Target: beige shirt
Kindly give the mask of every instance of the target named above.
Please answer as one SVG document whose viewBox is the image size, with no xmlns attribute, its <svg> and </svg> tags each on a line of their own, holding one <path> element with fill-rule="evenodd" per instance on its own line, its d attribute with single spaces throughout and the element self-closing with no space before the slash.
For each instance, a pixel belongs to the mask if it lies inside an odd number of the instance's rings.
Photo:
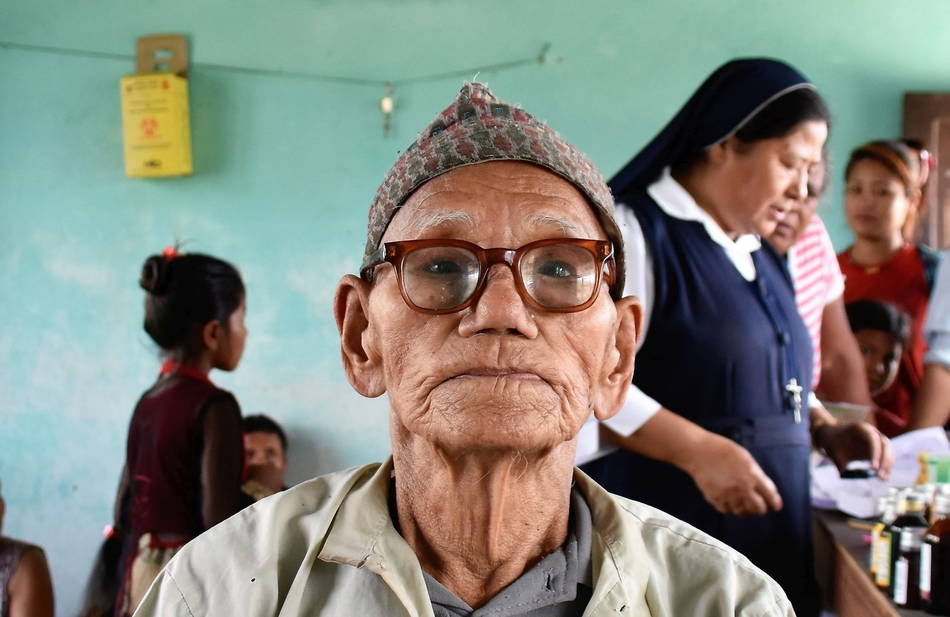
<svg viewBox="0 0 950 617">
<path fill-rule="evenodd" d="M 316 478 L 254 504 L 197 537 L 180 551 L 153 583 L 134 617 L 264 616 L 433 617 L 421 566 L 412 550 L 392 525 L 387 500 L 392 472 L 391 460 Z M 660 617 L 705 616 L 794 617 L 793 610 L 780 587 L 739 553 L 698 530 L 651 507 L 609 494 L 577 469 L 574 481 L 590 507 L 593 523 L 592 551 L 594 591 L 584 617 Z"/>
</svg>

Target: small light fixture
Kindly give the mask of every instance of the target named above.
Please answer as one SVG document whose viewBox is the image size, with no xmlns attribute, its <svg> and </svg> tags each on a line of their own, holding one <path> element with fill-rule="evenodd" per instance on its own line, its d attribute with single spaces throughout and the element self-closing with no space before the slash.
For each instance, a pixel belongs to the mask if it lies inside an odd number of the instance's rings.
<svg viewBox="0 0 950 617">
<path fill-rule="evenodd" d="M 391 120 L 394 107 L 393 92 L 391 84 L 386 84 L 386 95 L 379 100 L 380 111 L 383 115 L 383 122 L 384 136 L 388 136 L 391 128 Z"/>
</svg>

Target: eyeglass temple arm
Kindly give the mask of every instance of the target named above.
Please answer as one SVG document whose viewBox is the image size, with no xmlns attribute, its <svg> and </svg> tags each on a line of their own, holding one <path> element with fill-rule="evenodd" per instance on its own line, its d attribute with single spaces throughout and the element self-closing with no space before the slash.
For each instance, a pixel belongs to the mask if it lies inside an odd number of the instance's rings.
<svg viewBox="0 0 950 617">
<path fill-rule="evenodd" d="M 360 276 L 367 282 L 372 283 L 374 278 L 375 267 L 384 262 L 385 262 L 386 253 L 386 249 L 385 245 L 381 245 L 364 260 L 364 264 L 360 271 Z"/>
</svg>

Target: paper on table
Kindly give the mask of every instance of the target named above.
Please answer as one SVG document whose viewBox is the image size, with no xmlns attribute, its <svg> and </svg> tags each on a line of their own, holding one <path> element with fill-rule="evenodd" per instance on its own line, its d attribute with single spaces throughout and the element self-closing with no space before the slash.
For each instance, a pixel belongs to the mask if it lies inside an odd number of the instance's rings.
<svg viewBox="0 0 950 617">
<path fill-rule="evenodd" d="M 838 509 L 850 515 L 865 518 L 874 517 L 878 497 L 887 495 L 887 490 L 889 486 L 908 487 L 914 484 L 919 473 L 918 452 L 950 452 L 950 442 L 945 431 L 940 426 L 905 433 L 891 440 L 891 444 L 894 455 L 894 464 L 889 478 L 885 482 L 877 478 L 865 479 L 841 479 L 836 467 L 832 464 L 825 464 L 812 471 L 812 504 L 816 507 L 827 509 Z"/>
</svg>

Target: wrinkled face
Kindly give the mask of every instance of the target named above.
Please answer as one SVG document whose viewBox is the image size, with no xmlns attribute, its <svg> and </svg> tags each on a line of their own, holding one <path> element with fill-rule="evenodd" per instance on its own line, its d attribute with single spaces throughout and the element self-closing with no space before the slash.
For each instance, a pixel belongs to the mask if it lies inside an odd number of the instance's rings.
<svg viewBox="0 0 950 617">
<path fill-rule="evenodd" d="M 810 171 L 807 191 L 807 195 L 804 199 L 796 200 L 786 214 L 784 218 L 772 227 L 768 214 L 772 209 L 765 210 L 757 219 L 757 228 L 759 232 L 779 254 L 785 255 L 792 245 L 796 243 L 808 226 L 818 207 L 819 199 L 825 180 L 825 168 L 823 164 L 818 164 Z M 772 228 L 771 234 L 767 233 Z"/>
<path fill-rule="evenodd" d="M 245 324 L 246 302 L 242 299 L 241 304 L 231 315 L 222 333 L 221 343 L 215 354 L 215 367 L 221 370 L 230 371 L 236 369 L 242 357 L 248 332 Z"/>
<path fill-rule="evenodd" d="M 259 431 L 244 433 L 243 437 L 245 453 L 245 458 L 247 465 L 269 465 L 279 470 L 284 470 L 286 466 L 286 456 L 280 439 L 277 434 Z"/>
<path fill-rule="evenodd" d="M 888 239 L 901 232 L 903 226 L 913 205 L 913 200 L 900 178 L 881 163 L 870 159 L 863 159 L 854 164 L 847 179 L 844 203 L 847 222 L 857 237 L 878 240 Z"/>
<path fill-rule="evenodd" d="M 827 125 L 820 121 L 805 121 L 787 135 L 742 145 L 736 138 L 731 138 L 726 146 L 730 153 L 722 160 L 719 180 L 728 191 L 733 205 L 729 211 L 721 213 L 728 232 L 741 233 L 758 232 L 766 237 L 770 236 L 775 227 L 799 201 L 806 197 L 810 171 L 821 159 L 822 147 L 827 137 Z"/>
<path fill-rule="evenodd" d="M 898 374 L 900 358 L 903 352 L 903 346 L 888 333 L 880 330 L 862 329 L 854 333 L 858 343 L 864 360 L 867 377 L 872 396 L 876 396 L 889 388 L 894 382 Z"/>
<path fill-rule="evenodd" d="M 574 439 L 597 401 L 598 382 L 616 361 L 614 344 L 617 312 L 605 281 L 593 306 L 576 313 L 554 313 L 528 308 L 518 294 L 510 268 L 500 263 L 492 266 L 484 292 L 475 304 L 457 313 L 429 315 L 412 310 L 402 298 L 391 265 L 377 266 L 375 283 L 369 298 L 368 329 L 362 338 L 381 356 L 385 387 L 390 399 L 394 444 L 410 432 L 447 450 L 539 450 Z M 537 240 L 561 237 L 607 239 L 586 199 L 569 183 L 540 167 L 518 162 L 491 162 L 458 168 L 427 182 L 412 195 L 393 220 L 382 241 L 425 239 L 462 239 L 487 248 L 516 248 Z"/>
<path fill-rule="evenodd" d="M 809 196 L 795 203 L 788 211 L 781 222 L 775 223 L 772 219 L 760 223 L 761 219 L 757 219 L 757 227 L 761 235 L 771 229 L 771 235 L 763 236 L 779 254 L 785 255 L 791 247 L 801 236 L 816 211 L 818 204 L 818 198 Z"/>
</svg>

